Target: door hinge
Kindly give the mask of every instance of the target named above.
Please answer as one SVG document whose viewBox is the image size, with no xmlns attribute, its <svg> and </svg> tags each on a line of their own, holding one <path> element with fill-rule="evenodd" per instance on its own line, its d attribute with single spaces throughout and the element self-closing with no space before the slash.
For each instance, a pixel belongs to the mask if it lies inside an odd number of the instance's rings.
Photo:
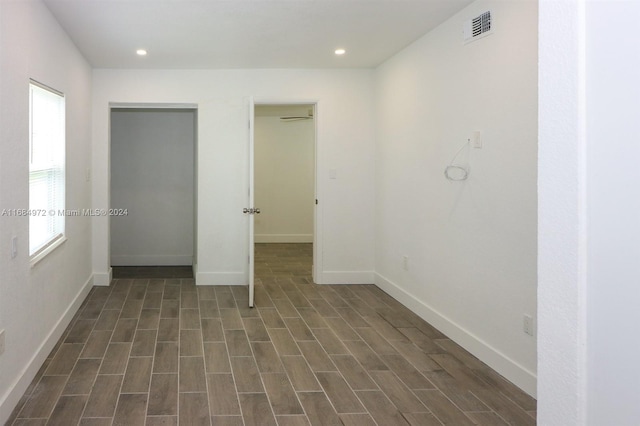
<svg viewBox="0 0 640 426">
<path fill-rule="evenodd" d="M 315 204 L 318 205 L 318 199 L 315 199 Z"/>
</svg>

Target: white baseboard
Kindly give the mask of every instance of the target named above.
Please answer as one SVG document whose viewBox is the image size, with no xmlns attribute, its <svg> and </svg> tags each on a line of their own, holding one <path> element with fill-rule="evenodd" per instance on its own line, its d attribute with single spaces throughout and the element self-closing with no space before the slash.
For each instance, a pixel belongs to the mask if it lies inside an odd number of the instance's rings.
<svg viewBox="0 0 640 426">
<path fill-rule="evenodd" d="M 195 285 L 248 285 L 247 276 L 241 272 L 195 272 Z"/>
<path fill-rule="evenodd" d="M 0 424 L 4 424 L 7 420 L 48 356 L 53 349 L 85 299 L 93 286 L 93 277 L 90 277 L 82 287 L 68 307 L 35 352 L 25 367 L 20 373 L 15 381 L 1 397 L 0 404 Z"/>
<path fill-rule="evenodd" d="M 111 266 L 169 266 L 192 265 L 193 261 L 193 255 L 181 255 L 161 256 L 147 255 L 133 256 L 123 255 L 121 256 L 111 256 Z"/>
<path fill-rule="evenodd" d="M 93 275 L 93 285 L 96 286 L 109 286 L 112 280 L 112 268 L 109 268 L 107 272 L 103 273 L 98 273 L 94 272 Z"/>
<path fill-rule="evenodd" d="M 255 243 L 313 243 L 313 234 L 255 234 L 254 237 Z"/>
<path fill-rule="evenodd" d="M 380 288 L 410 309 L 412 311 L 428 322 L 461 346 L 481 360 L 531 396 L 536 397 L 537 379 L 536 374 L 525 368 L 499 351 L 437 311 L 430 306 L 398 286 L 381 275 L 375 273 L 375 284 Z"/>
<path fill-rule="evenodd" d="M 374 271 L 322 271 L 315 277 L 317 284 L 370 284 L 374 283 Z"/>
</svg>

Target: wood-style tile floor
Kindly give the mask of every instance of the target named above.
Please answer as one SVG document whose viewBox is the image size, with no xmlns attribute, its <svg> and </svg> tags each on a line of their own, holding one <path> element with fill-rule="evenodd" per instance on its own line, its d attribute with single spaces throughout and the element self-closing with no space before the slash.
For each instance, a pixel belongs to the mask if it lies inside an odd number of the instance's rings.
<svg viewBox="0 0 640 426">
<path fill-rule="evenodd" d="M 226 286 L 196 287 L 191 279 L 115 279 L 111 286 L 94 288 L 14 412 L 9 425 L 284 425 L 535 425 L 536 401 L 373 285 L 331 286 L 311 284 L 311 244 L 261 244 L 256 247 L 256 309 L 247 308 L 247 288 Z"/>
</svg>

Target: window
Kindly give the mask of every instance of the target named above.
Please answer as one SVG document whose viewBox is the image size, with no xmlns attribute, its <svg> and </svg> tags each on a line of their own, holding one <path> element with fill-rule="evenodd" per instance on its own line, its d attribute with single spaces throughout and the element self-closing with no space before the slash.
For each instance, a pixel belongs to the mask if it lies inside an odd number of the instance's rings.
<svg viewBox="0 0 640 426">
<path fill-rule="evenodd" d="M 32 259 L 45 254 L 64 240 L 65 222 L 64 212 L 65 204 L 65 99 L 63 94 L 32 81 L 30 85 L 30 118 L 29 163 L 29 252 Z"/>
</svg>

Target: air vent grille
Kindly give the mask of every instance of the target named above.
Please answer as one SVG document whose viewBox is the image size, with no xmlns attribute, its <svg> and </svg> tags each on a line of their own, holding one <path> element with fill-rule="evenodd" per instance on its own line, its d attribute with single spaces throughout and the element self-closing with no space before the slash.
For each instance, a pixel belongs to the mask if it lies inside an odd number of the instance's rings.
<svg viewBox="0 0 640 426">
<path fill-rule="evenodd" d="M 472 37 L 476 37 L 491 30 L 491 13 L 488 11 L 473 19 L 472 22 Z"/>
<path fill-rule="evenodd" d="M 463 26 L 464 41 L 467 43 L 483 37 L 487 35 L 491 34 L 492 28 L 492 19 L 490 11 L 487 11 L 472 19 L 465 22 Z"/>
</svg>

